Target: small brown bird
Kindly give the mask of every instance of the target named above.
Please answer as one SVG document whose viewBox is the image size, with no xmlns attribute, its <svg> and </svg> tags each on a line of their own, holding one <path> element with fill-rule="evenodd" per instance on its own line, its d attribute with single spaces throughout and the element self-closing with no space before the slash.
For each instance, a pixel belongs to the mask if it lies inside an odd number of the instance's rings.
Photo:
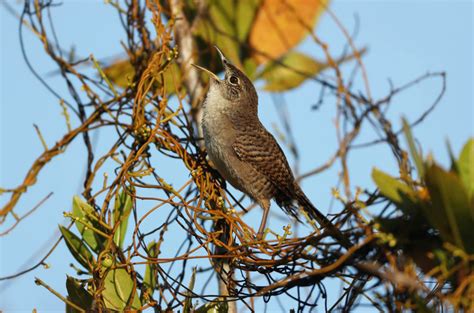
<svg viewBox="0 0 474 313">
<path fill-rule="evenodd" d="M 258 118 L 258 98 L 256 90 L 250 79 L 240 70 L 228 61 L 220 50 L 216 47 L 224 67 L 225 76 L 223 80 L 209 70 L 193 64 L 197 68 L 206 72 L 210 75 L 210 86 L 203 104 L 202 127 L 206 147 L 209 158 L 226 181 L 249 196 L 263 208 L 264 212 L 258 233 L 260 238 L 264 231 L 270 207 L 270 200 L 273 199 L 289 214 L 300 221 L 298 207 L 302 207 L 312 219 L 316 220 L 320 225 L 327 228 L 339 238 L 342 234 L 336 228 L 323 214 L 314 207 L 296 182 L 284 153 L 273 136 L 267 131 Z"/>
</svg>

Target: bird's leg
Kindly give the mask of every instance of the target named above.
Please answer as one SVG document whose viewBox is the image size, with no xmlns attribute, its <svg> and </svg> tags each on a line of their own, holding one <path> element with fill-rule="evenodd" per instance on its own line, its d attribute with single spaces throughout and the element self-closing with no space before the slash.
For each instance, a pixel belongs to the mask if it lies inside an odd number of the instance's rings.
<svg viewBox="0 0 474 313">
<path fill-rule="evenodd" d="M 258 232 L 257 237 L 258 239 L 262 239 L 266 225 L 266 222 L 267 220 L 270 207 L 270 201 L 268 200 L 262 200 L 264 201 L 259 201 L 259 204 L 262 208 L 264 210 L 261 223 Z"/>
</svg>

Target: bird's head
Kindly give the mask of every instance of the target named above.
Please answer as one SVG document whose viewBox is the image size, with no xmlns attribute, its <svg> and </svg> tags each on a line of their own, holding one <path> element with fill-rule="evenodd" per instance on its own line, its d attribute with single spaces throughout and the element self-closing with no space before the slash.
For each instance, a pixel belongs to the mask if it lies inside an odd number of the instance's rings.
<svg viewBox="0 0 474 313">
<path fill-rule="evenodd" d="M 239 69 L 228 60 L 217 46 L 215 47 L 220 56 L 224 69 L 225 76 L 222 80 L 215 74 L 207 69 L 197 65 L 192 64 L 197 68 L 209 74 L 210 76 L 210 87 L 208 93 L 208 97 L 211 93 L 214 97 L 218 97 L 226 100 L 236 106 L 245 107 L 249 106 L 256 109 L 258 102 L 258 96 L 252 81 Z"/>
</svg>

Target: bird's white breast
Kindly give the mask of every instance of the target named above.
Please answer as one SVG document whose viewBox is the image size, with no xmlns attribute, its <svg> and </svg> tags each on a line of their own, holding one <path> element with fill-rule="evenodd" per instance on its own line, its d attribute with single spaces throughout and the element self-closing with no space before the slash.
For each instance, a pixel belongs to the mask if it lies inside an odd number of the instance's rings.
<svg viewBox="0 0 474 313">
<path fill-rule="evenodd" d="M 227 133 L 231 130 L 228 122 L 227 115 L 231 103 L 221 96 L 218 88 L 213 88 L 212 85 L 208 92 L 203 109 L 203 120 L 202 122 L 204 137 L 206 143 L 206 147 L 216 141 L 223 144 Z"/>
<path fill-rule="evenodd" d="M 235 136 L 235 131 L 231 125 L 228 117 L 232 108 L 232 103 L 221 96 L 218 89 L 211 86 L 204 103 L 202 122 L 203 134 L 207 151 L 209 158 L 221 175 L 235 187 L 239 188 L 240 184 L 230 156 L 233 155 L 232 146 Z"/>
</svg>

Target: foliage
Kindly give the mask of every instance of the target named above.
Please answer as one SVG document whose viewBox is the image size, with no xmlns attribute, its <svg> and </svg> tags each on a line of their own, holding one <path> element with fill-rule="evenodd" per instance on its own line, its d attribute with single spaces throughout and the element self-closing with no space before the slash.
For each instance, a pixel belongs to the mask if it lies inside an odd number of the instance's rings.
<svg viewBox="0 0 474 313">
<path fill-rule="evenodd" d="M 329 45 L 312 31 L 329 2 L 320 0 L 280 0 L 218 1 L 166 0 L 106 1 L 107 5 L 119 15 L 127 39 L 121 43 L 126 56 L 110 64 L 98 61 L 92 56 L 82 59 L 66 55 L 55 34 L 49 11 L 55 8 L 51 1 L 26 0 L 20 24 L 37 36 L 47 54 L 56 64 L 70 94 L 61 95 L 60 103 L 68 128 L 67 132 L 33 162 L 22 183 L 16 188 L 2 190 L 11 196 L 0 212 L 1 221 L 13 223 L 5 235 L 29 214 L 16 218 L 17 202 L 37 180 L 42 169 L 74 141 L 82 140 L 88 161 L 81 195 L 73 198 L 71 209 L 64 214 L 71 220 L 69 226 L 59 226 L 60 235 L 78 266 L 65 280 L 67 295 L 63 296 L 40 280 L 35 281 L 63 301 L 68 312 L 95 311 L 140 311 L 152 308 L 156 311 L 213 312 L 235 311 L 236 306 L 255 311 L 258 302 L 281 302 L 277 297 L 288 294 L 284 309 L 310 310 L 325 303 L 326 310 L 349 311 L 364 301 L 380 311 L 435 310 L 446 307 L 467 311 L 472 310 L 474 241 L 469 231 L 473 223 L 474 140 L 470 140 L 448 171 L 429 158 L 422 158 L 411 131 L 435 108 L 445 91 L 445 73 L 429 73 L 392 90 L 385 98 L 373 99 L 362 59 L 365 49 L 358 49 L 346 30 L 331 11 L 327 11 L 345 36 L 349 49 L 336 58 L 330 52 Z M 253 207 L 231 193 L 208 161 L 200 139 L 200 105 L 208 82 L 188 65 L 195 62 L 217 72 L 222 68 L 214 48 L 216 44 L 256 82 L 274 95 L 300 86 L 305 82 L 315 84 L 320 98 L 316 106 L 329 105 L 334 109 L 336 148 L 325 163 L 299 176 L 301 180 L 336 167 L 338 187 L 334 189 L 336 212 L 331 218 L 352 245 L 344 246 L 328 231 L 318 229 L 314 221 L 305 218 L 309 227 L 294 233 L 291 223 L 281 231 L 268 229 L 263 240 L 257 240 L 255 230 L 244 221 L 245 213 Z M 438 98 L 422 114 L 403 124 L 408 150 L 399 141 L 400 133 L 385 114 L 397 94 L 428 79 L 438 79 L 443 83 Z M 375 145 L 385 145 L 390 152 L 380 157 L 396 160 L 400 179 L 375 169 L 372 176 L 379 190 L 354 189 L 349 161 L 353 150 L 364 148 L 370 156 Z M 90 137 L 91 131 L 108 128 L 116 132 L 98 156 Z M 284 107 L 279 109 L 285 128 L 280 137 L 298 160 L 298 152 Z M 294 49 L 306 36 L 325 58 L 321 61 Z M 339 297 L 329 305 L 326 284 L 336 279 L 344 285 Z M 170 161 L 186 173 L 186 177 L 164 177 L 163 173 Z M 378 137 L 371 142 L 359 143 L 359 135 L 368 129 Z M 358 73 L 366 89 L 353 91 L 353 82 Z M 350 76 L 342 70 L 346 62 L 356 69 Z M 213 277 L 218 277 L 218 288 L 207 287 Z M 28 271 L 33 270 L 48 258 L 50 253 Z"/>
<path fill-rule="evenodd" d="M 213 0 L 208 2 L 208 11 L 204 13 L 191 1 L 187 1 L 187 16 L 194 23 L 192 28 L 197 44 L 202 52 L 197 63 L 204 65 L 215 71 L 221 67 L 219 59 L 213 49 L 209 50 L 212 45 L 217 45 L 231 61 L 243 67 L 248 76 L 265 81 L 265 90 L 277 92 L 282 92 L 298 87 L 306 80 L 318 74 L 331 66 L 327 61 L 320 61 L 293 49 L 308 33 L 328 4 L 326 0 L 300 0 L 291 2 L 276 0 L 265 1 L 257 0 L 239 1 L 223 0 Z M 107 76 L 118 85 L 124 88 L 133 83 L 134 69 L 129 60 L 119 60 L 103 69 Z M 172 68 L 162 73 L 169 93 L 174 93 L 173 76 L 180 71 L 174 62 Z M 355 56 L 351 55 L 340 59 L 337 63 L 346 62 Z M 206 18 L 199 18 L 199 14 L 207 14 Z M 163 1 L 162 5 L 167 8 L 167 3 Z M 297 15 L 299 20 L 294 21 Z M 364 50 L 357 52 L 363 54 Z M 259 65 L 262 69 L 257 71 Z M 267 31 L 273 29 L 272 33 Z"/>
<path fill-rule="evenodd" d="M 372 175 L 374 180 L 382 195 L 393 203 L 397 208 L 400 216 L 392 217 L 381 217 L 377 219 L 382 231 L 391 234 L 396 240 L 396 246 L 415 262 L 425 273 L 443 283 L 447 281 L 453 286 L 454 290 L 453 294 L 463 295 L 467 301 L 463 305 L 467 308 L 473 308 L 472 293 L 474 289 L 474 285 L 471 281 L 472 274 L 474 267 L 474 237 L 471 232 L 474 227 L 474 195 L 472 191 L 472 179 L 471 174 L 474 170 L 474 138 L 470 139 L 465 145 L 457 159 L 451 158 L 452 163 L 449 170 L 444 169 L 435 162 L 431 156 L 424 161 L 417 148 L 407 122 L 404 119 L 404 131 L 419 177 L 417 181 L 408 173 L 401 173 L 400 180 L 374 168 Z"/>
</svg>

